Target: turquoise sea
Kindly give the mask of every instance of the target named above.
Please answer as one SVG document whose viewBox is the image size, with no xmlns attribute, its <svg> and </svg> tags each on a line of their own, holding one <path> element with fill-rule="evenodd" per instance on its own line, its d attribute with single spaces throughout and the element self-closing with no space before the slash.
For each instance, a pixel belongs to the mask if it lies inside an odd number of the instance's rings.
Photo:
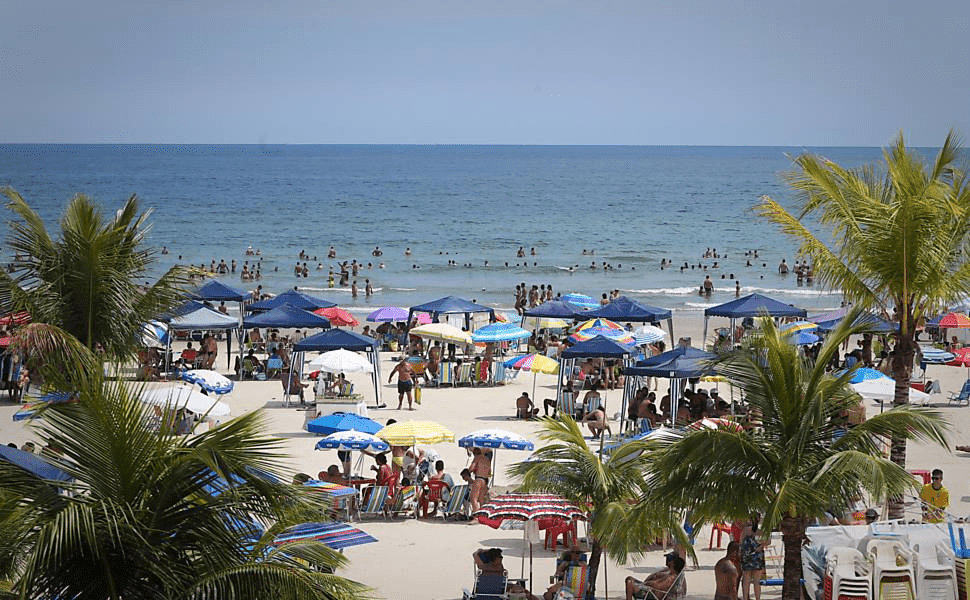
<svg viewBox="0 0 970 600">
<path fill-rule="evenodd" d="M 556 292 L 581 292 L 597 298 L 610 288 L 653 305 L 689 312 L 733 298 L 736 278 L 745 293 L 757 291 L 815 311 L 840 306 L 839 292 L 798 285 L 794 276 L 777 274 L 780 259 L 795 260 L 793 243 L 749 210 L 763 194 L 791 202 L 780 175 L 790 168 L 790 157 L 810 150 L 850 167 L 880 159 L 879 148 L 544 146 L 164 145 L 0 145 L 0 184 L 15 187 L 53 226 L 70 196 L 81 192 L 96 199 L 109 214 L 134 192 L 152 213 L 151 244 L 171 251 L 160 258 L 160 269 L 178 261 L 209 267 L 212 261 L 261 261 L 262 286 L 275 293 L 296 285 L 359 313 L 387 305 L 407 306 L 453 294 L 511 310 L 515 284 L 551 284 Z M 361 297 L 352 299 L 349 287 L 327 288 L 327 271 L 338 261 L 325 258 L 332 244 L 339 260 L 356 260 L 364 265 L 357 277 Z M 294 277 L 293 269 L 301 250 L 308 254 L 309 277 Z M 706 273 L 717 288 L 709 300 L 696 295 Z M 238 272 L 222 278 L 231 285 L 252 290 L 257 282 L 241 282 Z M 376 288 L 373 298 L 363 297 L 365 277 Z M 248 245 L 261 251 L 260 257 L 244 256 Z M 720 258 L 702 258 L 710 247 Z M 376 245 L 384 252 L 378 259 L 371 254 Z M 758 259 L 744 254 L 758 249 Z M 521 245 L 527 257 L 516 257 Z M 661 270 L 661 259 L 673 264 Z"/>
</svg>

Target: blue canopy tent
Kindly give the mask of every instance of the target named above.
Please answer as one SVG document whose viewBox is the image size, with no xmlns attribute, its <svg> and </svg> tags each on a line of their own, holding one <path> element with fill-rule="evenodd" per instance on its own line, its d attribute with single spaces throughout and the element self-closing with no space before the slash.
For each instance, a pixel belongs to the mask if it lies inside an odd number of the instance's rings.
<svg viewBox="0 0 970 600">
<path fill-rule="evenodd" d="M 637 351 L 634 347 L 623 344 L 603 336 L 597 336 L 576 344 L 564 350 L 561 354 L 562 362 L 557 388 L 557 398 L 561 397 L 561 388 L 563 381 L 563 373 L 569 375 L 574 371 L 577 359 L 584 358 L 600 358 L 619 359 L 624 361 L 624 365 L 631 363 L 636 355 Z M 625 407 L 627 400 L 627 385 L 625 383 L 623 397 L 623 413 L 625 416 Z M 602 405 L 605 413 L 606 408 L 605 397 Z"/>
<path fill-rule="evenodd" d="M 305 294 L 294 289 L 283 292 L 272 298 L 254 303 L 249 305 L 246 310 L 250 312 L 262 312 L 271 310 L 286 305 L 311 311 L 321 308 L 329 308 L 337 305 L 332 302 Z"/>
<path fill-rule="evenodd" d="M 599 308 L 584 313 L 582 318 L 606 318 L 616 322 L 643 322 L 656 324 L 666 319 L 671 340 L 675 340 L 672 319 L 672 313 L 670 309 L 655 307 L 643 304 L 627 297 L 622 296 Z"/>
<path fill-rule="evenodd" d="M 835 329 L 852 307 L 843 307 L 834 311 L 807 318 L 808 322 L 817 323 L 819 331 L 827 332 Z M 898 325 L 882 318 L 872 313 L 866 312 L 859 315 L 856 319 L 853 325 L 860 325 L 864 324 L 870 326 L 873 333 L 891 333 L 898 330 Z"/>
<path fill-rule="evenodd" d="M 215 330 L 226 330 L 228 347 L 227 356 L 227 362 L 231 353 L 231 340 L 233 331 L 241 331 L 239 319 L 227 315 L 196 301 L 189 301 L 160 319 L 166 322 L 170 331 Z M 170 365 L 168 364 L 171 348 L 172 335 L 169 335 L 165 356 L 167 372 Z M 240 353 L 242 348 L 240 343 Z"/>
<path fill-rule="evenodd" d="M 242 325 L 244 310 L 244 302 L 252 296 L 251 292 L 241 291 L 216 280 L 212 280 L 203 285 L 190 295 L 191 298 L 208 302 L 237 302 L 239 311 L 236 331 L 239 336 L 239 363 L 243 361 Z M 227 361 L 231 351 L 231 337 L 227 335 Z M 227 367 L 231 365 L 227 363 Z"/>
<path fill-rule="evenodd" d="M 713 373 L 713 369 L 710 365 L 710 361 L 716 359 L 718 355 L 691 347 L 679 347 L 638 362 L 634 365 L 627 367 L 623 372 L 629 376 L 667 378 L 671 380 L 670 387 L 670 398 L 672 421 L 676 419 L 684 379 L 698 378 Z"/>
<path fill-rule="evenodd" d="M 262 313 L 245 317 L 243 321 L 244 328 L 249 329 L 259 327 L 272 328 L 330 329 L 330 321 L 324 317 L 315 314 L 306 310 L 288 304 L 284 304 Z M 293 352 L 291 359 L 290 371 L 298 365 L 300 374 L 302 378 L 302 360 L 296 363 L 297 353 Z M 288 406 L 290 393 L 284 393 L 284 405 Z"/>
<path fill-rule="evenodd" d="M 733 347 L 735 340 L 734 336 L 736 319 L 741 318 L 768 315 L 773 317 L 790 316 L 805 317 L 808 312 L 804 309 L 796 307 L 757 293 L 752 294 L 717 306 L 706 309 L 704 313 L 705 317 L 702 343 L 706 345 L 708 326 L 708 319 L 712 316 L 728 317 L 731 321 L 731 342 Z"/>
<path fill-rule="evenodd" d="M 51 464 L 42 458 L 30 452 L 24 451 L 4 445 L 0 445 L 0 459 L 17 467 L 41 479 L 56 481 L 72 481 L 73 477 L 61 469 Z"/>
<path fill-rule="evenodd" d="M 408 317 L 408 323 L 411 323 L 415 313 L 420 312 L 427 312 L 431 317 L 433 322 L 440 322 L 440 316 L 450 314 L 464 314 L 464 326 L 467 331 L 471 332 L 471 314 L 483 312 L 488 314 L 490 323 L 495 321 L 494 309 L 474 303 L 464 299 L 453 296 L 448 296 L 443 298 L 423 304 L 410 307 Z"/>
<path fill-rule="evenodd" d="M 375 393 L 375 409 L 384 406 L 380 396 L 380 364 L 379 343 L 376 339 L 347 330 L 335 328 L 305 338 L 295 344 L 293 348 L 294 354 L 312 351 L 321 352 L 343 349 L 357 352 L 362 351 L 366 352 L 369 360 L 373 366 L 372 377 Z"/>
<path fill-rule="evenodd" d="M 523 317 L 557 318 L 564 319 L 578 319 L 585 318 L 589 311 L 578 309 L 575 305 L 562 301 L 553 300 L 545 302 L 535 307 L 527 309 L 523 314 Z"/>
</svg>

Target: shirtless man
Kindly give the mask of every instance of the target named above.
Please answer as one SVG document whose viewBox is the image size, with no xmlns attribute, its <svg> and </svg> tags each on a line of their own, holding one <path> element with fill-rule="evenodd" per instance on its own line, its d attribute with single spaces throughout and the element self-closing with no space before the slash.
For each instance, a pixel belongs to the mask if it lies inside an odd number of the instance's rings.
<svg viewBox="0 0 970 600">
<path fill-rule="evenodd" d="M 737 541 L 731 541 L 727 547 L 726 555 L 719 560 L 715 565 L 714 569 L 716 582 L 716 588 L 714 600 L 737 600 L 737 592 L 739 580 L 739 574 L 736 562 L 740 560 L 739 545 Z"/>
<path fill-rule="evenodd" d="M 523 392 L 521 396 L 516 399 L 516 406 L 518 418 L 527 420 L 536 417 L 539 411 L 534 405 L 527 392 Z"/>
<path fill-rule="evenodd" d="M 645 580 L 640 581 L 632 577 L 626 577 L 625 584 L 626 600 L 632 600 L 636 598 L 646 598 L 648 593 L 652 594 L 658 597 L 663 596 L 677 581 L 678 576 L 685 566 L 685 560 L 673 551 L 665 556 L 667 566 L 649 575 Z M 686 591 L 686 584 L 682 578 L 677 586 L 682 589 L 674 591 L 677 596 Z"/>
<path fill-rule="evenodd" d="M 211 370 L 218 354 L 218 344 L 216 338 L 210 334 L 204 343 L 204 351 L 206 354 L 205 364 L 204 368 Z"/>
<path fill-rule="evenodd" d="M 441 350 L 440 341 L 435 340 L 428 353 L 428 362 L 426 372 L 431 379 L 437 379 L 441 355 Z"/>
<path fill-rule="evenodd" d="M 397 386 L 399 398 L 399 402 L 398 411 L 402 408 L 404 395 L 406 395 L 408 400 L 409 410 L 413 410 L 412 405 L 412 395 L 414 371 L 410 364 L 405 357 L 397 364 L 391 372 L 388 381 L 390 384 L 395 374 L 399 375 Z"/>
</svg>

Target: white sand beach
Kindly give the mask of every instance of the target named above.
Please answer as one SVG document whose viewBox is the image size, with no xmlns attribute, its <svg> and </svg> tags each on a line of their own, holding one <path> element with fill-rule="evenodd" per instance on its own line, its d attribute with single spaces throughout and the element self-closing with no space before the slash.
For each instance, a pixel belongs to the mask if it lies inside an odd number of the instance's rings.
<svg viewBox="0 0 970 600">
<path fill-rule="evenodd" d="M 528 551 L 520 531 L 499 530 L 476 524 L 438 519 L 368 519 L 358 524 L 380 542 L 344 550 L 351 563 L 343 575 L 373 587 L 379 597 L 421 600 L 459 599 L 463 589 L 472 587 L 472 552 L 479 548 L 502 547 L 510 576 L 519 577 L 525 556 L 525 577 L 529 576 Z M 532 394 L 533 374 L 521 372 L 510 384 L 496 387 L 423 388 L 423 403 L 414 411 L 396 409 L 396 390 L 386 382 L 393 365 L 390 352 L 382 355 L 382 395 L 389 408 L 369 411 L 372 419 L 431 420 L 448 427 L 457 437 L 482 428 L 501 428 L 524 435 L 538 444 L 536 423 L 512 419 L 515 398 L 524 390 Z M 282 385 L 277 381 L 238 381 L 234 391 L 224 398 L 236 416 L 255 410 L 265 410 L 272 433 L 283 439 L 291 457 L 291 471 L 315 474 L 338 462 L 335 451 L 313 451 L 317 436 L 303 430 L 304 412 L 282 406 Z M 951 499 L 950 512 L 960 517 L 970 513 L 970 493 L 966 492 L 970 468 L 970 454 L 911 443 L 908 450 L 908 469 L 943 468 Z M 970 442 L 970 407 L 947 407 L 946 396 L 957 391 L 969 374 L 963 367 L 929 366 L 929 376 L 942 382 L 942 394 L 932 396 L 932 402 L 953 425 L 949 447 Z M 617 565 L 607 561 L 597 583 L 597 598 L 623 598 L 623 580 L 628 574 L 640 579 L 663 565 L 663 548 L 658 547 L 637 564 Z M 687 581 L 689 598 L 711 598 L 714 591 L 713 564 L 724 555 L 725 537 L 719 550 L 708 550 L 709 529 L 703 529 L 696 538 L 697 567 L 688 563 Z M 19 406 L 7 401 L 0 404 L 0 442 L 22 443 L 33 438 L 27 422 L 13 422 L 11 417 Z M 533 592 L 541 596 L 555 567 L 555 552 L 533 545 Z M 446 469 L 455 479 L 468 462 L 467 452 L 455 443 L 434 445 L 446 465 Z M 503 489 L 516 484 L 504 473 L 508 464 L 526 458 L 527 452 L 497 451 L 496 485 Z M 676 336 L 691 336 L 696 346 L 701 338 L 702 314 L 675 316 Z M 555 397 L 555 375 L 538 375 L 536 393 L 538 406 L 543 398 Z M 348 377 L 371 406 L 375 404 L 368 375 L 355 374 Z M 623 392 L 617 389 L 606 394 L 607 411 L 611 416 L 619 411 Z M 318 405 L 321 413 L 353 409 L 347 405 Z M 779 597 L 780 587 L 764 588 L 765 597 Z M 879 411 L 879 406 L 867 403 L 867 412 Z M 217 365 L 225 366 L 225 356 L 221 353 Z M 372 460 L 363 465 L 367 475 Z M 728 386 L 720 383 L 722 395 Z"/>
</svg>

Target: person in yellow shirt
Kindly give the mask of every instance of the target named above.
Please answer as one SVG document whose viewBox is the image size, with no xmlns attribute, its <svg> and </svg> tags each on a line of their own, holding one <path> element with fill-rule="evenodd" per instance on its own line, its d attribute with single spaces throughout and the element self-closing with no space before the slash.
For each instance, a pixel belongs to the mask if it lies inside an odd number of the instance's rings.
<svg viewBox="0 0 970 600">
<path fill-rule="evenodd" d="M 943 473 L 941 469 L 934 469 L 931 474 L 931 483 L 924 485 L 919 495 L 922 502 L 923 518 L 923 523 L 940 523 L 944 521 L 945 510 L 949 504 L 949 494 L 947 489 L 942 485 Z"/>
</svg>

